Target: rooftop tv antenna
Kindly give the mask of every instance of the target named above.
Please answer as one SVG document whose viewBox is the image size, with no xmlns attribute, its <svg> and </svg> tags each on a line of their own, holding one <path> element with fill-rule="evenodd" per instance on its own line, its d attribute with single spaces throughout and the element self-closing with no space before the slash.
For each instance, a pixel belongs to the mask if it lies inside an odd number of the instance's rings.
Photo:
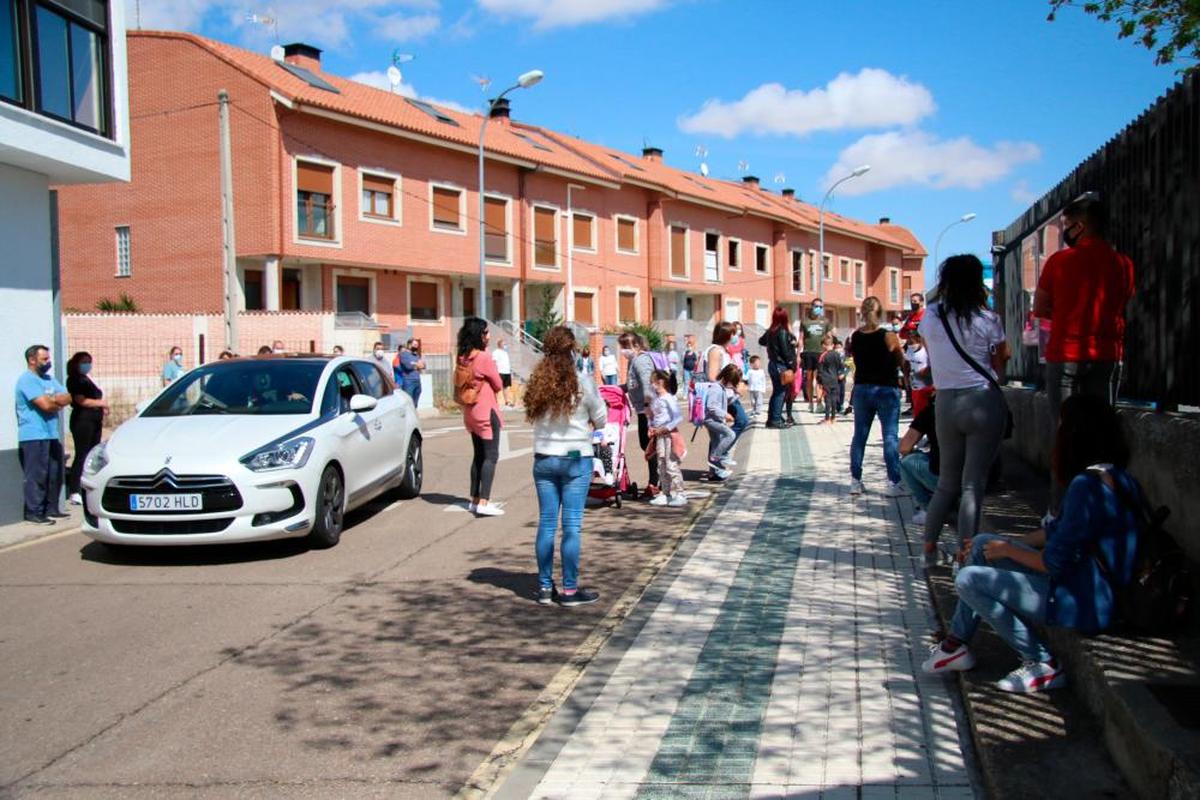
<svg viewBox="0 0 1200 800">
<path fill-rule="evenodd" d="M 748 161 L 743 160 L 739 160 L 737 167 L 739 171 L 744 173 L 749 171 L 750 165 Z"/>
<path fill-rule="evenodd" d="M 481 92 L 486 92 L 492 81 L 489 76 L 471 74 L 471 79 L 479 85 Z"/>
<path fill-rule="evenodd" d="M 773 181 L 776 184 L 782 184 L 786 183 L 786 177 L 783 172 L 779 172 L 774 176 Z"/>
<path fill-rule="evenodd" d="M 278 17 L 272 10 L 265 14 L 252 13 L 245 15 L 245 21 L 255 25 L 262 25 L 271 28 L 276 45 L 279 43 L 278 24 Z"/>
<path fill-rule="evenodd" d="M 386 73 L 391 89 L 392 93 L 396 93 L 403 80 L 403 75 L 399 66 L 401 64 L 410 62 L 416 58 L 412 54 L 402 53 L 398 50 L 394 50 L 391 58 L 392 64 L 387 68 Z"/>
</svg>

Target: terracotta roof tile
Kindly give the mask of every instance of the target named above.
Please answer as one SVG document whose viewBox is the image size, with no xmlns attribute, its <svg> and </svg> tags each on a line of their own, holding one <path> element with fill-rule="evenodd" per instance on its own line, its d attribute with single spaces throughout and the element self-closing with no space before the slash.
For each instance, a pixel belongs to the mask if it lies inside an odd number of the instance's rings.
<svg viewBox="0 0 1200 800">
<path fill-rule="evenodd" d="M 921 257 L 929 256 L 920 241 L 909 229 L 903 226 L 889 223 L 882 223 L 874 226 L 884 231 L 892 238 L 905 243 L 906 255 Z"/>
</svg>

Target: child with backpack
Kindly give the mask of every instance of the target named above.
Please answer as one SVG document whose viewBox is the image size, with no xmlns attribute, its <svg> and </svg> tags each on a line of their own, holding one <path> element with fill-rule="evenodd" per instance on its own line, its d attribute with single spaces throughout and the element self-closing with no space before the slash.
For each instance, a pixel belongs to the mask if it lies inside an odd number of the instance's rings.
<svg viewBox="0 0 1200 800">
<path fill-rule="evenodd" d="M 682 419 L 676 396 L 670 389 L 671 373 L 657 369 L 651 376 L 656 396 L 651 405 L 651 426 L 649 430 L 651 441 L 646 453 L 648 459 L 653 458 L 657 460 L 660 485 L 662 492 L 651 499 L 650 504 L 657 506 L 682 507 L 687 505 L 681 467 L 681 461 L 686 452 L 682 436 L 677 429 Z"/>
<path fill-rule="evenodd" d="M 703 424 L 710 436 L 708 459 L 711 479 L 723 481 L 731 476 L 729 452 L 737 438 L 731 426 L 735 420 L 728 407 L 736 395 L 736 391 L 742 379 L 741 369 L 736 364 L 728 364 L 719 371 L 716 382 L 706 384 L 704 402 L 705 415 Z"/>
</svg>

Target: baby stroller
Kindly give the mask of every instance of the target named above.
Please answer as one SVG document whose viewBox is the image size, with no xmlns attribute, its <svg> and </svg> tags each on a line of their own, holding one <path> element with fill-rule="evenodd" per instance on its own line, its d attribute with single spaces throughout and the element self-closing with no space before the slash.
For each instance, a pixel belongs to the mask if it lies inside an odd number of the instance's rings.
<svg viewBox="0 0 1200 800">
<path fill-rule="evenodd" d="M 593 433 L 593 482 L 588 497 L 612 503 L 620 509 L 622 492 L 636 496 L 637 486 L 630 482 L 625 450 L 626 434 L 633 415 L 632 408 L 627 395 L 622 387 L 613 385 L 599 386 L 599 391 L 608 408 L 607 420 L 604 429 Z"/>
</svg>

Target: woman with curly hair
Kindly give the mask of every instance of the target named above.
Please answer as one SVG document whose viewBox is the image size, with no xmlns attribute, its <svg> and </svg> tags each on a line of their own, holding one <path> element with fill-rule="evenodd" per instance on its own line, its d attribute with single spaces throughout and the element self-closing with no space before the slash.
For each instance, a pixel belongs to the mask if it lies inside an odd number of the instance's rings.
<svg viewBox="0 0 1200 800">
<path fill-rule="evenodd" d="M 575 337 L 567 327 L 559 326 L 549 330 L 543 344 L 544 357 L 534 369 L 525 387 L 524 398 L 527 419 L 534 426 L 534 457 L 533 476 L 539 504 L 539 519 L 535 547 L 539 576 L 538 603 L 546 605 L 556 602 L 565 607 L 589 604 L 599 599 L 599 592 L 578 586 L 577 579 L 583 511 L 592 473 L 592 430 L 604 427 L 608 410 L 591 377 L 577 373 L 575 361 Z M 554 540 L 561 512 L 562 591 L 557 591 L 553 581 Z"/>
<path fill-rule="evenodd" d="M 457 365 L 470 371 L 472 388 L 476 391 L 475 401 L 463 406 L 464 425 L 471 436 L 473 448 L 473 458 L 470 475 L 471 495 L 469 510 L 479 516 L 502 516 L 504 511 L 489 501 L 496 466 L 499 456 L 501 422 L 496 394 L 502 391 L 503 385 L 495 363 L 487 348 L 490 337 L 487 322 L 481 318 L 471 317 L 465 320 L 458 334 L 457 347 Z"/>
</svg>

